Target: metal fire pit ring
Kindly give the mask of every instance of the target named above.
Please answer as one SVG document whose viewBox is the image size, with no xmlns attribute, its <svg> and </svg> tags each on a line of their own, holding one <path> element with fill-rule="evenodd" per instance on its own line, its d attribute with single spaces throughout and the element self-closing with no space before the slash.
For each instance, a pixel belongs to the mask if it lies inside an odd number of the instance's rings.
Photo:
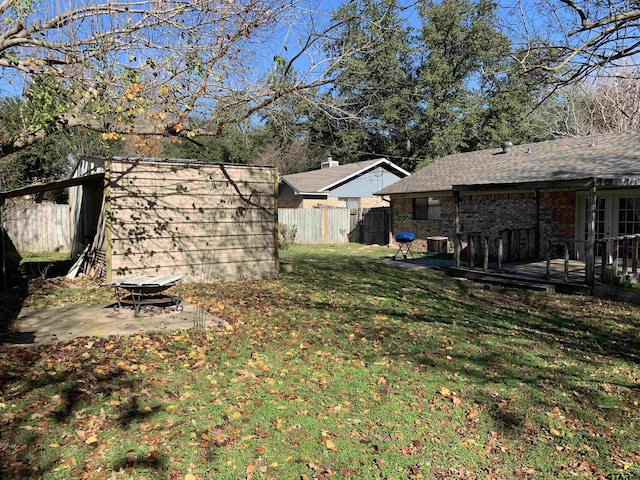
<svg viewBox="0 0 640 480">
<path fill-rule="evenodd" d="M 182 304 L 181 296 L 183 275 L 154 276 L 144 275 L 139 275 L 125 278 L 112 282 L 116 299 L 116 305 L 113 309 L 120 310 L 124 304 L 133 306 L 134 312 L 134 316 L 138 316 L 143 305 L 175 305 L 177 310 L 182 310 Z M 178 291 L 176 295 L 161 295 L 162 292 L 177 285 Z M 123 290 L 129 293 L 128 297 L 123 296 Z"/>
</svg>

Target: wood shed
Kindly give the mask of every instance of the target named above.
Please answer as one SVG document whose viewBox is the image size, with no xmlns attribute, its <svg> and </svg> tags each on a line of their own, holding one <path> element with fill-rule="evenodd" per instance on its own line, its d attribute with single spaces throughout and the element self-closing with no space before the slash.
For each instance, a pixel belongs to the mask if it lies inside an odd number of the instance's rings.
<svg viewBox="0 0 640 480">
<path fill-rule="evenodd" d="M 82 157 L 73 176 L 95 178 L 96 174 L 104 174 L 104 181 L 97 183 L 86 183 L 72 188 L 70 192 L 71 214 L 74 227 L 74 251 L 84 252 L 86 273 L 113 281 L 123 277 L 140 274 L 159 275 L 182 274 L 187 282 L 208 282 L 226 280 L 273 278 L 277 273 L 276 211 L 277 171 L 272 167 L 204 163 L 196 160 L 110 157 Z"/>
</svg>

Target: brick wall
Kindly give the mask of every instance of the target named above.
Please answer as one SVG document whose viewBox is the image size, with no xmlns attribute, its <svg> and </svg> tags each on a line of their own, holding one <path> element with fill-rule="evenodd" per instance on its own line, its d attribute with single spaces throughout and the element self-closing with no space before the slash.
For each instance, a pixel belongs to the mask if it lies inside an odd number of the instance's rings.
<svg viewBox="0 0 640 480">
<path fill-rule="evenodd" d="M 550 238 L 575 238 L 576 191 L 570 190 L 549 190 L 540 192 L 540 212 L 542 227 L 541 236 L 544 241 Z"/>
<path fill-rule="evenodd" d="M 461 195 L 460 209 L 461 213 L 461 232 L 476 232 L 485 234 L 491 237 L 499 237 L 504 229 L 517 230 L 535 227 L 536 211 L 536 201 L 534 192 L 525 192 L 523 193 L 512 193 L 465 195 Z"/>
<path fill-rule="evenodd" d="M 391 201 L 392 213 L 392 227 L 391 238 L 395 233 L 407 231 L 412 232 L 416 235 L 416 239 L 413 245 L 414 250 L 427 252 L 427 237 L 434 236 L 447 236 L 452 242 L 454 230 L 454 212 L 453 199 L 452 195 L 439 197 L 441 201 L 441 219 L 425 221 L 413 219 L 413 202 L 412 198 L 402 198 L 392 197 Z"/>
</svg>

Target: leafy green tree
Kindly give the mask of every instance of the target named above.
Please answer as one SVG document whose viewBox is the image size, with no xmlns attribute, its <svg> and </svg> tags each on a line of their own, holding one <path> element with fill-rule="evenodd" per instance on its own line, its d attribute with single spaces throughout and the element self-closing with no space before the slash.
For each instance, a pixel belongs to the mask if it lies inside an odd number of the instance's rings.
<svg viewBox="0 0 640 480">
<path fill-rule="evenodd" d="M 394 0 L 352 1 L 338 9 L 335 15 L 344 22 L 339 40 L 330 45 L 335 51 L 350 43 L 358 53 L 336 66 L 334 89 L 325 93 L 326 103 L 341 106 L 329 115 L 311 115 L 308 130 L 309 141 L 329 149 L 340 160 L 354 161 L 384 155 L 409 170 L 450 153 L 493 147 L 508 139 L 516 144 L 536 137 L 536 124 L 529 120 L 529 113 L 534 109 L 544 87 L 537 77 L 521 75 L 512 60 L 510 40 L 496 29 L 496 5 L 488 0 L 449 0 L 420 2 L 412 11 Z M 409 12 L 416 14 L 420 22 L 419 27 L 410 26 Z"/>
<path fill-rule="evenodd" d="M 81 127 L 101 133 L 105 140 L 117 141 L 129 135 L 178 137 L 219 136 L 229 127 L 253 118 L 262 110 L 293 94 L 326 84 L 330 81 L 325 67 L 339 59 L 319 58 L 322 46 L 338 25 L 311 14 L 306 3 L 276 0 L 172 2 L 118 0 L 74 2 L 10 0 L 0 2 L 0 73 L 3 85 L 12 82 L 18 93 L 26 84 L 47 76 L 59 79 L 67 101 L 63 103 L 54 97 L 42 103 L 48 107 L 32 118 L 21 118 L 19 131 L 0 131 L 0 156 L 8 155 L 31 145 L 57 130 Z M 296 65 L 305 71 L 294 83 L 281 83 L 275 88 L 266 79 L 276 64 L 290 70 Z M 190 121 L 208 118 L 207 128 L 197 128 Z"/>
<path fill-rule="evenodd" d="M 510 51 L 510 40 L 494 28 L 496 4 L 488 0 L 444 0 L 438 3 L 431 1 L 422 4 L 420 10 L 422 25 L 419 37 L 420 47 L 420 59 L 418 69 L 418 89 L 423 99 L 420 105 L 420 113 L 417 128 L 419 135 L 424 141 L 421 146 L 420 155 L 427 161 L 452 153 L 488 147 L 507 139 L 520 140 L 524 135 L 517 135 L 513 127 L 521 124 L 535 97 L 528 86 L 512 75 L 507 61 Z"/>
<path fill-rule="evenodd" d="M 416 97 L 413 85 L 412 52 L 406 20 L 401 15 L 402 9 L 397 0 L 376 0 L 372 1 L 353 1 L 343 4 L 334 14 L 334 18 L 342 23 L 339 38 L 329 45 L 329 55 L 344 59 L 334 65 L 335 74 L 333 88 L 319 99 L 319 103 L 338 107 L 329 109 L 329 115 L 314 115 L 309 130 L 310 140 L 331 150 L 332 154 L 341 161 L 359 161 L 379 154 L 406 156 L 411 156 L 410 130 L 415 111 Z M 356 53 L 348 57 L 338 55 L 348 44 Z"/>
<path fill-rule="evenodd" d="M 48 133 L 40 141 L 5 156 L 0 156 L 0 173 L 2 182 L 0 189 L 15 188 L 38 181 L 55 180 L 69 176 L 71 166 L 70 158 L 89 153 L 117 153 L 120 144 L 106 145 L 97 133 L 79 128 L 69 129 L 61 125 L 55 125 L 56 115 L 67 108 L 70 100 L 61 81 L 55 77 L 45 75 L 35 78 L 29 86 L 23 98 L 7 97 L 0 99 L 0 129 L 11 136 L 19 136 L 20 132 L 38 125 L 49 124 Z"/>
</svg>

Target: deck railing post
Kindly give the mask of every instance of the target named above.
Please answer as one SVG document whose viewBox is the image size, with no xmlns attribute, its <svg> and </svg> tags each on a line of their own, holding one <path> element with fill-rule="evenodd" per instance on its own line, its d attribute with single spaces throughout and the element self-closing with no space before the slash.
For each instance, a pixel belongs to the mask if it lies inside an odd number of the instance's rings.
<svg viewBox="0 0 640 480">
<path fill-rule="evenodd" d="M 563 244 L 564 250 L 564 278 L 565 282 L 568 282 L 569 274 L 569 251 L 568 242 L 564 242 L 564 246 Z"/>
<path fill-rule="evenodd" d="M 489 240 L 487 236 L 484 236 L 483 239 L 483 265 L 484 271 L 488 271 L 489 259 Z"/>
<path fill-rule="evenodd" d="M 605 283 L 607 276 L 607 270 L 606 272 L 608 257 L 608 241 L 600 241 L 601 245 L 601 282 Z"/>
<path fill-rule="evenodd" d="M 502 274 L 502 270 L 503 250 L 503 241 L 502 237 L 499 237 L 498 240 L 498 254 L 497 252 L 498 258 L 498 272 Z"/>
<path fill-rule="evenodd" d="M 638 270 L 638 237 L 637 235 L 633 237 L 632 246 L 632 272 L 631 272 L 634 277 L 637 276 Z"/>
<path fill-rule="evenodd" d="M 552 243 L 550 239 L 547 244 L 546 259 L 546 273 L 545 277 L 547 280 L 550 279 L 551 275 L 551 253 Z"/>
<path fill-rule="evenodd" d="M 625 236 L 623 239 L 623 245 L 622 250 L 623 254 L 622 265 L 622 279 L 624 280 L 628 272 L 628 250 L 629 238 Z"/>
<path fill-rule="evenodd" d="M 468 244 L 469 264 L 469 268 L 472 269 L 475 267 L 475 235 L 471 234 L 468 237 Z"/>
<path fill-rule="evenodd" d="M 612 274 L 610 280 L 610 284 L 613 285 L 618 275 L 619 244 L 619 240 L 617 237 L 613 239 L 612 246 Z"/>
<path fill-rule="evenodd" d="M 454 266 L 456 267 L 460 267 L 461 261 L 461 234 L 457 232 L 454 235 Z"/>
</svg>

